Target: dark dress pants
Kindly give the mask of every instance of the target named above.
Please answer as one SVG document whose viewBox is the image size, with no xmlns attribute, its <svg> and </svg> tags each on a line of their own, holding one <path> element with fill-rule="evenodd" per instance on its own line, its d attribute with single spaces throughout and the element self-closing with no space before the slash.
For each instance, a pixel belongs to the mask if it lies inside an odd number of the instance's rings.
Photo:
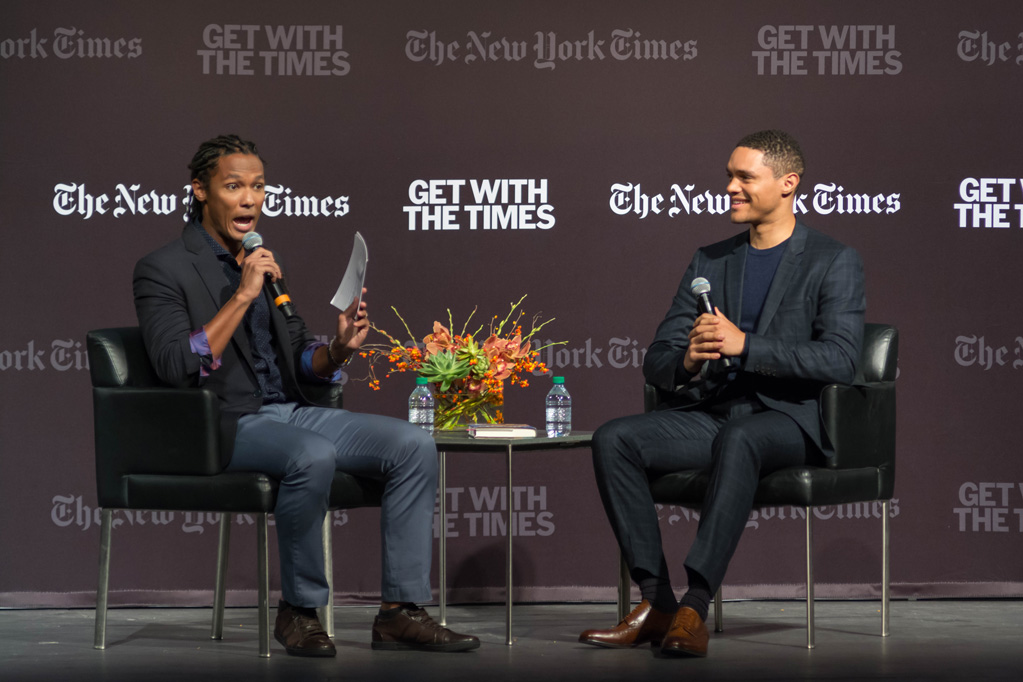
<svg viewBox="0 0 1023 682">
<path fill-rule="evenodd" d="M 434 509 L 437 497 L 437 453 L 432 436 L 422 429 L 391 417 L 285 403 L 264 406 L 259 412 L 243 416 L 239 422 L 233 455 L 228 470 L 262 471 L 281 480 L 275 515 L 280 558 L 283 599 L 296 606 L 317 607 L 326 604 L 329 592 L 324 571 L 322 528 L 335 469 L 385 482 L 381 511 L 381 599 L 390 602 L 423 602 L 432 599 L 430 581 Z M 353 556 L 360 557 L 362 549 L 353 547 Z"/>
<path fill-rule="evenodd" d="M 682 470 L 708 470 L 711 476 L 695 538 L 684 565 L 702 575 L 714 593 L 720 586 L 752 508 L 755 491 L 761 477 L 781 468 L 806 464 L 809 458 L 817 459 L 818 450 L 788 415 L 766 409 L 759 401 L 744 400 L 705 410 L 666 410 L 615 419 L 600 427 L 593 436 L 593 459 L 598 488 L 607 515 L 634 581 L 638 570 L 650 575 L 670 579 L 663 551 L 656 509 L 647 478 Z"/>
</svg>

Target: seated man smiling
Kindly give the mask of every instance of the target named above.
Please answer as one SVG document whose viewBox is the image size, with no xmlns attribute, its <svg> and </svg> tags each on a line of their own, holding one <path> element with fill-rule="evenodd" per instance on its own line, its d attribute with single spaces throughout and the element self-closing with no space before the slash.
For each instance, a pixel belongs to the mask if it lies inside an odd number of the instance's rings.
<svg viewBox="0 0 1023 682">
<path fill-rule="evenodd" d="M 865 305 L 863 268 L 856 251 L 798 221 L 792 208 L 806 165 L 798 143 L 786 133 L 771 130 L 740 139 L 727 164 L 731 222 L 749 225 L 745 232 L 696 251 L 643 362 L 646 382 L 676 396 L 663 410 L 615 419 L 599 428 L 593 438 L 594 469 L 602 502 L 633 580 L 639 584 L 643 600 L 615 629 L 583 631 L 580 642 L 606 647 L 632 647 L 652 642 L 667 656 L 706 656 L 709 638 L 705 623 L 711 597 L 718 590 L 749 516 L 759 478 L 784 467 L 821 463 L 831 452 L 820 425 L 818 395 L 823 384 L 852 382 L 862 345 Z M 711 472 L 696 537 L 683 564 L 689 587 L 679 603 L 673 592 L 647 476 L 694 469 Z M 720 307 L 703 312 L 692 289 L 695 279 L 706 279 Z"/>
</svg>

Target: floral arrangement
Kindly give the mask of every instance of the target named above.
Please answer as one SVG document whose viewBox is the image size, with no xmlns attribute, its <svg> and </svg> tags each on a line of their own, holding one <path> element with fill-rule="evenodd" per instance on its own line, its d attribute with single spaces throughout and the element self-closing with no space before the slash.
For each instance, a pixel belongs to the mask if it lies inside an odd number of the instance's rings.
<svg viewBox="0 0 1023 682">
<path fill-rule="evenodd" d="M 531 343 L 534 336 L 554 318 L 541 321 L 538 316 L 533 316 L 528 332 L 524 333 L 522 324 L 525 314 L 519 308 L 526 295 L 513 304 L 503 320 L 493 317 L 488 325 L 481 325 L 473 333 L 467 330 L 476 311 L 475 307 L 457 334 L 451 332 L 455 328 L 449 308 L 447 327 L 435 320 L 432 333 L 418 342 L 405 321 L 392 305 L 392 309 L 405 328 L 410 340 L 405 344 L 372 323 L 370 327 L 388 340 L 387 344 L 365 344 L 359 354 L 369 360 L 369 387 L 374 390 L 381 390 L 375 366 L 380 359 L 386 359 L 388 369 L 384 379 L 394 373 L 413 372 L 427 379 L 435 387 L 435 429 L 453 429 L 464 422 L 503 423 L 504 381 L 523 387 L 530 385 L 526 374 L 546 374 L 548 370 L 544 363 L 538 361 L 539 351 L 551 345 L 559 345 L 566 342 L 555 342 L 533 349 Z M 478 340 L 486 326 L 487 334 L 483 341 Z"/>
</svg>

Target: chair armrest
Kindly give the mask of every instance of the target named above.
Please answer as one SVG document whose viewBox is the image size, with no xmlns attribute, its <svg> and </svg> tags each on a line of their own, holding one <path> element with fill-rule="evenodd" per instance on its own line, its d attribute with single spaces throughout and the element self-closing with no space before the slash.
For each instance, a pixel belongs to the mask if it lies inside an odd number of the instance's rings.
<svg viewBox="0 0 1023 682">
<path fill-rule="evenodd" d="M 651 384 L 644 384 L 644 412 L 649 412 L 653 411 L 662 403 L 667 401 L 672 397 L 671 393 L 663 390 Z"/>
<path fill-rule="evenodd" d="M 97 474 L 98 484 L 131 473 L 193 475 L 213 475 L 221 472 L 228 463 L 231 453 L 230 443 L 222 443 L 219 402 L 214 392 L 202 389 L 150 388 L 113 388 L 95 387 L 93 391 Z"/>
<path fill-rule="evenodd" d="M 894 470 L 895 456 L 896 396 L 894 380 L 853 385 L 828 385 L 822 390 L 820 404 L 822 423 L 826 434 L 834 449 L 834 456 L 829 458 L 828 468 L 880 467 Z"/>
<path fill-rule="evenodd" d="M 341 382 L 332 382 L 330 383 L 300 383 L 300 389 L 307 402 L 315 406 L 340 409 L 343 409 L 343 388 Z"/>
</svg>

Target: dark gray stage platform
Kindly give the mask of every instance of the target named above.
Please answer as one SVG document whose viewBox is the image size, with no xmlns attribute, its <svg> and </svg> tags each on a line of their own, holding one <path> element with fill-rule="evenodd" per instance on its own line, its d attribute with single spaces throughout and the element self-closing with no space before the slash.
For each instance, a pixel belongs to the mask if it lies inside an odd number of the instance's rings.
<svg viewBox="0 0 1023 682">
<path fill-rule="evenodd" d="M 92 649 L 93 610 L 0 610 L 0 681 L 19 682 L 26 680 L 110 680 L 138 682 L 264 681 L 271 680 L 330 682 L 347 680 L 456 681 L 639 680 L 1014 680 L 1023 678 L 1023 601 L 897 601 L 892 604 L 891 637 L 880 638 L 879 602 L 817 602 L 817 648 L 806 650 L 803 605 L 798 602 L 726 602 L 725 632 L 712 635 L 708 659 L 662 659 L 648 648 L 622 651 L 598 649 L 576 643 L 577 634 L 588 627 L 613 625 L 614 607 L 609 604 L 515 606 L 514 646 L 504 646 L 504 605 L 453 606 L 448 615 L 453 628 L 479 635 L 484 644 L 475 653 L 451 654 L 373 652 L 369 645 L 373 608 L 343 607 L 336 608 L 337 659 L 304 660 L 287 656 L 275 642 L 270 659 L 258 659 L 255 609 L 227 609 L 224 641 L 208 640 L 210 609 L 117 609 L 110 611 L 107 651 Z"/>
</svg>

